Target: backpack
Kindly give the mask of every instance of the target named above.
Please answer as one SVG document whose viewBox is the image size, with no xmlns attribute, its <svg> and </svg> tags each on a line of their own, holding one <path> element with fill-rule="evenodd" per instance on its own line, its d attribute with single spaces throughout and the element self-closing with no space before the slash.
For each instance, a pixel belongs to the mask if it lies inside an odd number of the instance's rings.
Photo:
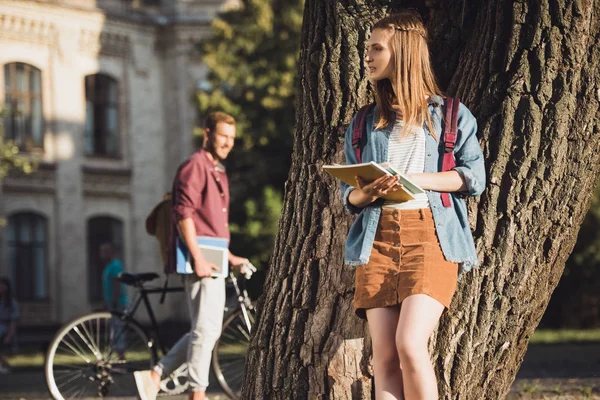
<svg viewBox="0 0 600 400">
<path fill-rule="evenodd" d="M 449 171 L 453 169 L 456 165 L 453 151 L 455 147 L 457 136 L 457 129 L 458 113 L 460 102 L 458 98 L 453 98 L 449 97 L 445 99 L 446 110 L 445 121 L 445 127 L 442 134 L 442 138 L 444 145 L 444 154 L 442 166 L 442 172 Z M 355 122 L 353 129 L 352 146 L 355 150 L 356 158 L 358 163 L 362 162 L 361 157 L 363 149 L 367 139 L 366 130 L 366 115 L 374 109 L 375 104 L 368 104 L 360 109 L 356 115 Z M 443 207 L 451 207 L 452 205 L 448 192 L 442 192 L 441 195 Z"/>
<path fill-rule="evenodd" d="M 158 241 L 160 246 L 161 256 L 163 262 L 163 266 L 167 265 L 170 242 L 171 241 L 172 221 L 171 217 L 172 203 L 172 196 L 170 192 L 168 192 L 163 195 L 163 199 L 155 206 L 146 219 L 146 230 L 149 235 L 155 236 Z"/>
<path fill-rule="evenodd" d="M 172 195 L 170 191 L 163 195 L 163 199 L 154 207 L 146 219 L 146 230 L 149 235 L 155 236 L 159 243 L 165 276 L 165 279 L 161 296 L 159 301 L 162 305 L 166 299 L 166 294 L 169 290 L 168 284 L 170 271 L 168 270 L 169 260 L 169 250 L 172 240 L 171 236 L 173 228 L 171 212 L 172 212 Z"/>
</svg>

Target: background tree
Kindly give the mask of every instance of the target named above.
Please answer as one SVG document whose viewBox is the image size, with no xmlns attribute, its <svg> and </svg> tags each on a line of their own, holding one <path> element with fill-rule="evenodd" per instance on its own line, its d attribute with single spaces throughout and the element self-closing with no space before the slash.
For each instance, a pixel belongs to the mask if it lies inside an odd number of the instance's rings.
<svg viewBox="0 0 600 400">
<path fill-rule="evenodd" d="M 31 160 L 30 158 L 19 155 L 19 148 L 11 140 L 5 140 L 3 124 L 5 113 L 4 107 L 0 104 L 0 185 L 2 185 L 3 180 L 11 170 L 20 171 L 27 174 L 32 173 L 36 167 L 36 162 Z M 0 212 L 0 228 L 5 226 L 7 222 L 3 215 Z"/>
<path fill-rule="evenodd" d="M 25 173 L 32 173 L 35 167 L 35 162 L 33 162 L 28 158 L 19 155 L 19 148 L 11 140 L 5 140 L 3 124 L 3 119 L 5 115 L 4 107 L 0 106 L 0 184 L 2 183 L 3 179 L 11 169 L 19 170 Z"/>
<path fill-rule="evenodd" d="M 586 329 L 600 327 L 600 232 L 598 228 L 600 224 L 600 185 L 596 189 L 592 204 L 581 226 L 575 248 L 567 260 L 564 272 L 558 285 L 553 294 L 547 309 L 541 322 L 540 327 L 557 329 L 556 328 Z"/>
<path fill-rule="evenodd" d="M 600 143 L 598 110 L 599 12 L 598 1 L 476 1 L 306 0 L 302 37 L 295 143 L 277 238 L 246 370 L 244 398 L 298 399 L 311 398 L 370 398 L 369 344 L 364 345 L 365 325 L 352 315 L 353 272 L 342 266 L 343 243 L 351 219 L 343 210 L 336 183 L 319 169 L 325 163 L 342 162 L 343 129 L 359 106 L 370 100 L 362 58 L 371 25 L 384 14 L 406 6 L 417 7 L 426 17 L 431 34 L 433 63 L 448 94 L 460 96 L 478 118 L 480 140 L 486 157 L 489 185 L 480 199 L 470 199 L 471 221 L 483 267 L 463 277 L 449 313 L 444 316 L 430 345 L 443 399 L 498 399 L 506 396 L 524 355 L 529 339 L 540 320 L 576 240 L 577 232 L 589 206 L 600 165 Z"/>
<path fill-rule="evenodd" d="M 211 38 L 203 44 L 201 50 L 205 62 L 209 69 L 208 80 L 201 85 L 198 98 L 201 117 L 214 110 L 229 112 L 239 121 L 237 127 L 239 139 L 227 163 L 232 195 L 231 214 L 232 248 L 248 256 L 258 265 L 266 266 L 271 252 L 281 210 L 283 187 L 290 165 L 294 123 L 297 63 L 300 43 L 299 34 L 302 22 L 303 1 L 244 0 L 239 8 L 222 13 L 213 21 Z"/>
</svg>

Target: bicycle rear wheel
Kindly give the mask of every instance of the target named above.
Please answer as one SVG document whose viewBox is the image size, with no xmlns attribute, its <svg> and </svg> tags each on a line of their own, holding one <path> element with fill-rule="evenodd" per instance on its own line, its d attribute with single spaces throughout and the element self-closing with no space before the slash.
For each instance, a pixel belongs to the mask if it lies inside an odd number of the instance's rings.
<svg viewBox="0 0 600 400">
<path fill-rule="evenodd" d="M 45 375 L 48 388 L 53 398 L 57 400 L 112 396 L 137 396 L 137 391 L 132 373 L 137 370 L 148 370 L 155 364 L 155 355 L 147 335 L 135 320 L 125 319 L 120 313 L 96 312 L 75 319 L 58 331 L 50 344 L 45 361 Z"/>
<path fill-rule="evenodd" d="M 246 321 L 242 309 L 238 309 L 228 316 L 223 325 L 222 333 L 213 350 L 212 359 L 212 367 L 219 384 L 224 392 L 232 399 L 236 400 L 240 398 L 244 371 L 245 362 L 250 339 L 250 329 L 255 323 L 255 310 L 246 308 L 248 317 L 248 321 Z M 247 326 L 249 321 L 250 327 Z"/>
</svg>

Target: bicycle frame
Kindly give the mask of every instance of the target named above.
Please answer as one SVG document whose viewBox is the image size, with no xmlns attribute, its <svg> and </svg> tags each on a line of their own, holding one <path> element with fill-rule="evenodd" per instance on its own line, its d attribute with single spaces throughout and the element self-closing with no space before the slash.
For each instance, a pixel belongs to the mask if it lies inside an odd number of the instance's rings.
<svg viewBox="0 0 600 400">
<path fill-rule="evenodd" d="M 241 290 L 237 282 L 237 279 L 231 271 L 230 277 L 236 292 L 238 302 L 242 311 L 244 317 L 244 321 L 248 329 L 248 332 L 251 332 L 251 323 L 248 315 L 247 308 L 253 308 L 246 290 L 245 289 Z"/>
<path fill-rule="evenodd" d="M 143 303 L 149 316 L 152 328 L 155 338 L 149 336 L 150 346 L 156 359 L 158 359 L 157 349 L 154 345 L 155 340 L 163 355 L 166 354 L 166 349 L 160 340 L 158 324 L 152 307 L 149 301 L 148 295 L 167 292 L 182 292 L 184 287 L 161 288 L 147 289 L 140 285 L 141 286 L 137 286 L 138 290 L 135 296 L 131 307 L 128 307 L 123 314 L 128 318 L 134 320 L 133 316 L 141 304 Z"/>
<path fill-rule="evenodd" d="M 138 308 L 143 303 L 149 316 L 156 343 L 163 355 L 167 353 L 166 349 L 160 339 L 158 324 L 148 297 L 149 294 L 159 294 L 185 291 L 183 287 L 154 288 L 150 289 L 145 288 L 142 283 L 132 286 L 138 289 L 131 306 L 126 309 L 123 313 L 124 316 L 135 321 L 134 316 Z M 251 331 L 251 323 L 247 309 L 253 308 L 246 290 L 239 287 L 238 280 L 232 271 L 229 276 L 235 290 L 237 296 L 237 300 L 244 316 L 244 321 L 250 333 Z M 154 356 L 158 359 L 157 349 L 154 345 L 154 338 L 149 335 L 150 344 Z"/>
</svg>

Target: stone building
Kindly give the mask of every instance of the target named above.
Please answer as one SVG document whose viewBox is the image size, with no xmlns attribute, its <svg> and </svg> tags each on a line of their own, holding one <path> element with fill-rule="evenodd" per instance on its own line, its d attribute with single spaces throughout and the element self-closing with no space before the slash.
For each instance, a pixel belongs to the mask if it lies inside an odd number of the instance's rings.
<svg viewBox="0 0 600 400">
<path fill-rule="evenodd" d="M 5 137 L 16 141 L 23 151 L 42 159 L 37 171 L 31 175 L 10 174 L 0 187 L 0 213 L 9 223 L 0 231 L 0 274 L 11 278 L 20 305 L 23 325 L 55 325 L 99 306 L 102 267 L 98 259 L 98 245 L 105 241 L 113 242 L 128 272 L 162 271 L 157 244 L 145 231 L 145 217 L 169 188 L 175 169 L 192 151 L 192 132 L 198 118 L 193 95 L 207 72 L 196 50 L 198 42 L 209 34 L 211 21 L 217 13 L 236 2 L 224 0 L 0 0 L 0 101 L 7 109 L 4 120 Z M 188 312 L 178 304 L 177 294 L 170 297 L 170 304 L 158 308 L 160 317 L 183 317 Z"/>
</svg>

